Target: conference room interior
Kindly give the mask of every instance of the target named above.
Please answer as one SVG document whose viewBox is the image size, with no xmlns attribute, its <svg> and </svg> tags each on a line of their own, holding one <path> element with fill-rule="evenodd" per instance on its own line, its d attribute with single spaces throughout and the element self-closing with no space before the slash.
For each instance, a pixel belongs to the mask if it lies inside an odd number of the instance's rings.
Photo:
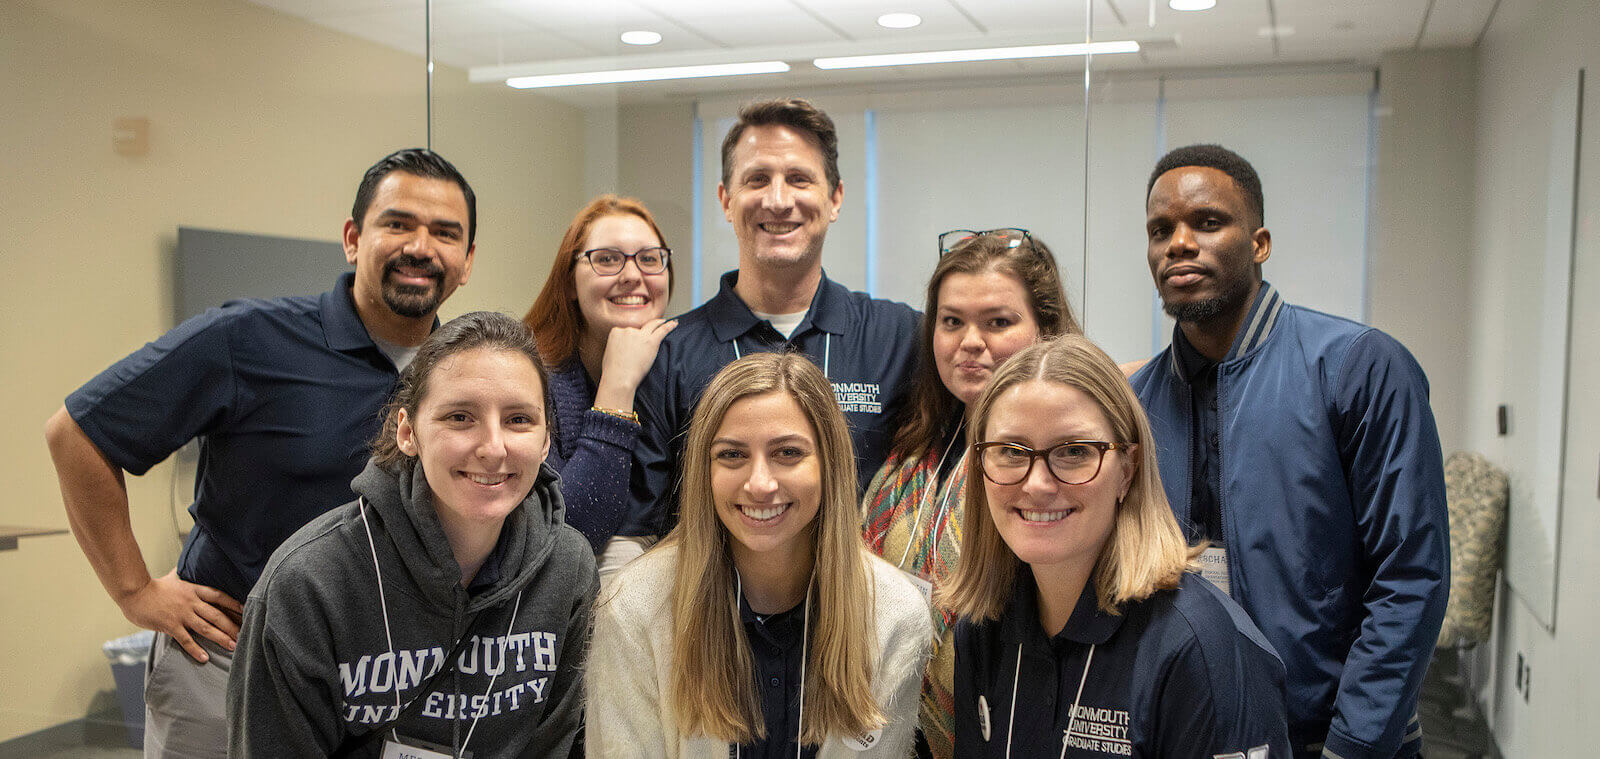
<svg viewBox="0 0 1600 759">
<path fill-rule="evenodd" d="M 1274 252 L 1263 273 L 1287 301 L 1366 322 L 1400 339 L 1426 370 L 1444 452 L 1479 453 L 1510 476 L 1506 529 L 1487 635 L 1441 643 L 1449 716 L 1486 728 L 1492 743 L 1428 734 L 1428 756 L 1580 757 L 1591 749 L 1589 716 L 1600 711 L 1600 607 L 1591 602 L 1600 565 L 1600 411 L 1600 351 L 1593 350 L 1600 291 L 1600 5 L 1586 0 L 1217 0 L 1209 10 L 1180 10 L 1183 0 L 448 0 L 14 0 L 0 4 L 0 120 L 12 142 L 0 202 L 13 226 L 3 238 L 10 302 L 0 329 L 8 428 L 0 437 L 11 496 L 0 503 L 0 756 L 132 756 L 107 643 L 137 631 L 107 596 L 70 532 L 41 428 L 71 390 L 194 311 L 194 299 L 317 293 L 348 267 L 337 254 L 292 267 L 272 258 L 276 245 L 335 244 L 361 171 L 394 148 L 428 145 L 459 166 L 478 192 L 477 258 L 471 282 L 446 302 L 441 318 L 486 308 L 521 316 L 539 291 L 571 214 L 603 191 L 638 197 L 653 211 L 676 258 L 671 313 L 687 311 L 716 293 L 718 274 L 737 265 L 737 244 L 716 200 L 720 142 L 740 104 L 756 97 L 801 95 L 838 123 L 845 206 L 826 236 L 824 270 L 843 285 L 920 307 L 941 230 L 1022 227 L 1053 249 L 1086 332 L 1120 363 L 1153 356 L 1172 335 L 1145 263 L 1144 198 L 1150 167 L 1170 147 L 1216 141 L 1244 155 L 1261 171 Z M 153 574 L 171 569 L 188 528 L 195 455 L 186 449 L 129 484 L 132 526 Z M 550 85 L 557 74 L 744 63 L 782 71 L 614 84 Z M 236 234 L 253 260 L 233 261 L 180 244 L 180 230 Z M 847 67 L 855 56 L 980 50 L 976 61 Z M 209 271 L 249 273 L 247 291 L 216 291 Z M 622 41 L 637 31 L 657 33 L 654 45 Z"/>
</svg>

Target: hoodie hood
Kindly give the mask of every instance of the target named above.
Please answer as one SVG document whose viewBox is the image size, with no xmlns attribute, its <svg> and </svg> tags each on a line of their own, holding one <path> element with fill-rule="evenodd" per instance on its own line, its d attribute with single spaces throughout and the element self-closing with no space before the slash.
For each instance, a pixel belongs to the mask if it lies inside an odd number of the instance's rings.
<svg viewBox="0 0 1600 759">
<path fill-rule="evenodd" d="M 509 600 L 530 582 L 551 554 L 557 530 L 564 527 L 564 505 L 559 486 L 559 475 L 544 463 L 529 493 L 505 519 L 499 541 L 503 544 L 502 576 L 489 589 L 469 597 L 460 586 L 461 569 L 450 546 L 434 506 L 434 498 L 420 466 L 392 471 L 369 461 L 350 486 L 371 508 L 369 514 L 377 514 L 413 581 L 430 602 L 453 609 L 457 598 L 465 598 L 465 611 L 470 614 Z"/>
</svg>

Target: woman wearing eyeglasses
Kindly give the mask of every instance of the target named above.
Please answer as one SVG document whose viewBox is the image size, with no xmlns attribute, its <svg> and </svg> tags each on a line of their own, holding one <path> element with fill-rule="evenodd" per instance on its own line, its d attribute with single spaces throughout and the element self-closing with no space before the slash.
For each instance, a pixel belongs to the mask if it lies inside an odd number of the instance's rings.
<svg viewBox="0 0 1600 759">
<path fill-rule="evenodd" d="M 1284 667 L 1259 631 L 1231 599 L 1195 573 L 1200 547 L 1187 545 L 1163 493 L 1146 416 L 1116 364 L 1086 338 L 1072 334 L 1023 349 L 999 370 L 973 408 L 962 563 L 938 595 L 941 605 L 959 616 L 955 634 L 956 755 L 962 757 L 1238 757 L 1252 759 L 1290 756 L 1284 697 Z"/>
<path fill-rule="evenodd" d="M 580 210 L 565 233 L 542 291 L 524 318 L 551 370 L 550 391 L 555 408 L 549 464 L 560 472 L 569 523 L 583 533 L 601 559 L 601 574 L 610 573 L 644 549 L 630 539 L 612 539 L 627 510 L 631 451 L 642 427 L 633 406 L 635 390 L 653 363 L 662 338 L 677 325 L 663 318 L 671 288 L 671 255 L 650 212 L 637 200 L 608 194 L 597 197 Z"/>
<path fill-rule="evenodd" d="M 955 570 L 959 555 L 966 469 L 962 422 L 966 407 L 978 397 L 996 368 L 1011 355 L 1040 338 L 1079 330 L 1064 294 L 1056 264 L 1047 247 L 1024 230 L 1008 228 L 981 232 L 959 229 L 939 236 L 941 257 L 928 284 L 914 388 L 897 424 L 889 458 L 870 484 L 864 499 L 863 533 L 871 549 L 909 574 L 927 594 Z M 952 756 L 953 706 L 953 663 L 949 614 L 935 613 L 937 636 L 921 703 L 919 753 L 945 759 Z"/>
</svg>

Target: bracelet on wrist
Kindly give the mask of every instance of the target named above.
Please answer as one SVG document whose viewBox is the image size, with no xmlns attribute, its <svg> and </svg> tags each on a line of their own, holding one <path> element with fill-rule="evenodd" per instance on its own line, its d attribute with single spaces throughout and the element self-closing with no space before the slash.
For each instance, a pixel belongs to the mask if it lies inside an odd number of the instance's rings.
<svg viewBox="0 0 1600 759">
<path fill-rule="evenodd" d="M 624 410 L 607 408 L 595 405 L 591 410 L 631 422 L 635 424 L 640 424 L 640 419 L 638 413 L 631 410 Z"/>
</svg>

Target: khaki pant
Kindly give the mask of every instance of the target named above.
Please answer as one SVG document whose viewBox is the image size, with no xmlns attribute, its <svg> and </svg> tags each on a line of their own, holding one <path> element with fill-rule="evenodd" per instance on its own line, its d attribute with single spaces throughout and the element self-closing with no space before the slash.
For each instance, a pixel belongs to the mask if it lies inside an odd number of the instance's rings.
<svg viewBox="0 0 1600 759">
<path fill-rule="evenodd" d="M 208 663 L 196 663 L 170 636 L 158 632 L 153 643 L 146 674 L 144 756 L 149 759 L 226 759 L 228 747 L 228 728 L 225 703 L 232 655 L 212 642 L 195 636 L 209 655 Z"/>
</svg>

